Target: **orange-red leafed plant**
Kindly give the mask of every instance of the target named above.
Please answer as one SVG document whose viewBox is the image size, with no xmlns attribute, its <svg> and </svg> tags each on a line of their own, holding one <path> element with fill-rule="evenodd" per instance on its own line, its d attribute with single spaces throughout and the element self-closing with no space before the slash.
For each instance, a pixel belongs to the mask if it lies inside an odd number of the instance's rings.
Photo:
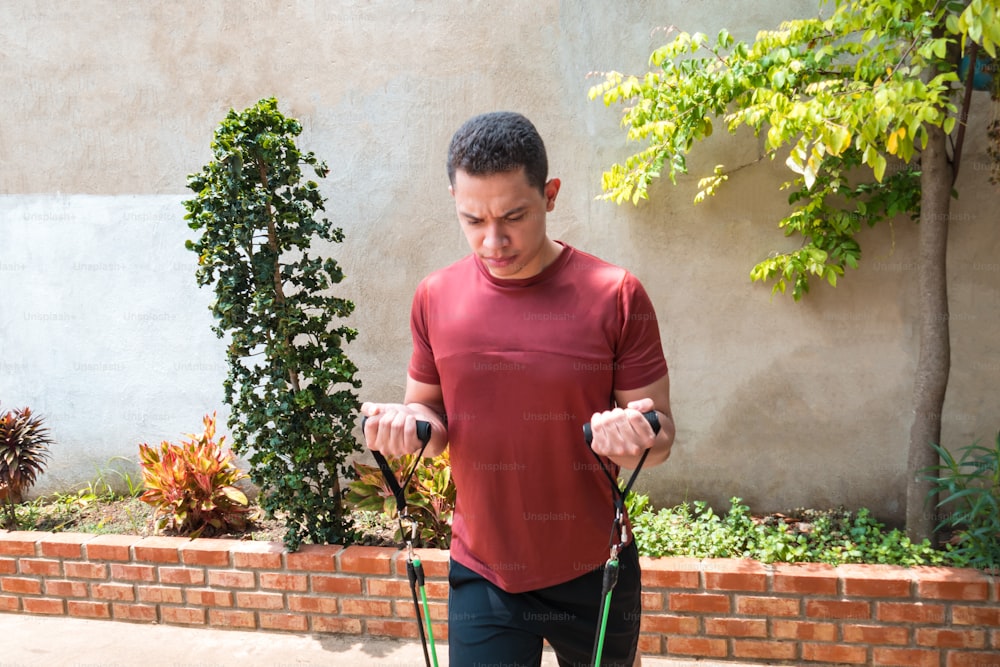
<svg viewBox="0 0 1000 667">
<path fill-rule="evenodd" d="M 248 476 L 235 465 L 232 451 L 223 447 L 224 435 L 215 442 L 215 414 L 204 416 L 204 431 L 202 435 L 187 434 L 188 439 L 177 445 L 164 440 L 157 449 L 145 443 L 139 445 L 143 482 L 146 490 L 139 498 L 155 508 L 154 516 L 158 530 L 169 529 L 180 534 L 197 537 L 203 534 L 217 534 L 230 529 L 241 529 L 245 526 L 250 509 L 247 497 L 235 484 Z"/>
</svg>

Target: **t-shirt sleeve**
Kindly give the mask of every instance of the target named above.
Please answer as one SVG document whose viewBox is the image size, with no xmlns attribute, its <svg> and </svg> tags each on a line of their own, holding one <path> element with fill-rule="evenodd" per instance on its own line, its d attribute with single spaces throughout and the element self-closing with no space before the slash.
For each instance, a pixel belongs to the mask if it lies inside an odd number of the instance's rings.
<svg viewBox="0 0 1000 667">
<path fill-rule="evenodd" d="M 654 307 L 647 293 L 637 278 L 630 273 L 626 273 L 619 290 L 619 306 L 622 325 L 621 334 L 616 351 L 614 390 L 629 390 L 643 387 L 663 377 L 668 370 L 661 343 L 659 326 Z"/>
<path fill-rule="evenodd" d="M 441 384 L 430 340 L 428 309 L 428 292 L 425 283 L 421 283 L 416 290 L 411 307 L 411 315 L 410 320 L 413 349 L 408 369 L 409 376 L 421 383 L 436 385 Z"/>
</svg>

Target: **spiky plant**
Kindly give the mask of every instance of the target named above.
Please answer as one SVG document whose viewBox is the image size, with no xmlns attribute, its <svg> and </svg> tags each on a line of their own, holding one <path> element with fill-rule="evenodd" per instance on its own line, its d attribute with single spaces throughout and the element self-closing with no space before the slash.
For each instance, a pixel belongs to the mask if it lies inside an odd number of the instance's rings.
<svg viewBox="0 0 1000 667">
<path fill-rule="evenodd" d="M 5 510 L 5 527 L 12 528 L 16 522 L 14 506 L 22 501 L 24 492 L 33 485 L 44 468 L 49 455 L 49 447 L 52 443 L 48 428 L 43 425 L 43 418 L 33 414 L 29 407 L 8 411 L 0 417 L 0 498 Z"/>
</svg>

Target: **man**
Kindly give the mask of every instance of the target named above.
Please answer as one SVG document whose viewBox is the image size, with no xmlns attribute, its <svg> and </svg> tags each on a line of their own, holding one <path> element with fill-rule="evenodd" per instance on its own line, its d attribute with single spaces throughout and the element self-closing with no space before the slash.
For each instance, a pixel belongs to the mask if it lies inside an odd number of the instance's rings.
<svg viewBox="0 0 1000 667">
<path fill-rule="evenodd" d="M 448 153 L 448 173 L 459 222 L 472 251 L 468 257 L 423 279 L 415 294 L 410 315 L 414 344 L 403 403 L 364 403 L 368 447 L 394 457 L 419 451 L 416 420 L 430 421 L 433 434 L 424 455 L 437 456 L 449 445 L 457 496 L 451 547 L 449 614 L 449 648 L 451 665 L 539 665 L 544 638 L 554 648 L 561 665 L 584 665 L 590 662 L 601 599 L 602 569 L 609 556 L 608 533 L 614 519 L 614 493 L 601 462 L 616 476 L 618 466 L 633 469 L 647 449 L 646 467 L 664 462 L 669 456 L 675 432 L 669 405 L 669 382 L 654 309 L 640 283 L 626 271 L 547 237 L 546 215 L 553 210 L 561 181 L 548 178 L 545 147 L 533 124 L 518 113 L 496 112 L 470 118 L 453 136 Z M 636 652 L 641 608 L 638 556 L 626 530 L 624 544 L 616 530 L 611 541 L 621 548 L 618 584 L 613 596 L 601 664 L 631 666 Z M 661 427 L 656 435 L 642 414 L 655 410 Z M 593 453 L 589 452 L 580 427 L 590 421 Z"/>
</svg>

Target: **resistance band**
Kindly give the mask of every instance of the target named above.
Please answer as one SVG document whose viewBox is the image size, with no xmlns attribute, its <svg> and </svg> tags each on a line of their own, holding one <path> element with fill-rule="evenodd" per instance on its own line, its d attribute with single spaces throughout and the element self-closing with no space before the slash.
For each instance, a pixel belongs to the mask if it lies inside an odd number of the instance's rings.
<svg viewBox="0 0 1000 667">
<path fill-rule="evenodd" d="M 371 450 L 386 483 L 395 497 L 400 533 L 407 550 L 407 575 L 414 605 L 418 630 L 427 667 L 438 667 L 438 662 L 431 621 L 429 605 L 426 594 L 424 571 L 420 559 L 414 555 L 413 542 L 417 537 L 418 522 L 408 515 L 405 490 L 413 475 L 429 442 L 431 434 L 431 426 L 429 422 L 417 420 L 417 435 L 422 445 L 409 471 L 404 476 L 401 485 L 385 458 L 379 451 Z M 403 524 L 406 519 L 410 524 L 410 534 L 409 539 Z M 423 623 L 421 619 L 421 604 L 418 598 L 418 588 L 423 607 Z M 363 430 L 368 417 L 362 417 Z M 431 646 L 428 652 L 428 637 Z"/>
<path fill-rule="evenodd" d="M 649 453 L 649 449 L 645 450 L 624 488 L 619 488 L 618 483 L 601 458 L 591 448 L 591 452 L 597 460 L 611 485 L 615 510 L 615 516 L 609 540 L 610 556 L 604 567 L 598 630 L 595 636 L 592 658 L 593 667 L 599 667 L 603 651 L 608 616 L 610 611 L 612 592 L 618 580 L 619 568 L 618 555 L 622 547 L 628 540 L 624 518 L 625 512 L 625 500 L 633 485 Z M 655 436 L 661 430 L 658 415 L 655 410 L 643 413 Z M 589 447 L 592 443 L 593 435 L 590 423 L 583 425 L 585 440 Z"/>
</svg>

